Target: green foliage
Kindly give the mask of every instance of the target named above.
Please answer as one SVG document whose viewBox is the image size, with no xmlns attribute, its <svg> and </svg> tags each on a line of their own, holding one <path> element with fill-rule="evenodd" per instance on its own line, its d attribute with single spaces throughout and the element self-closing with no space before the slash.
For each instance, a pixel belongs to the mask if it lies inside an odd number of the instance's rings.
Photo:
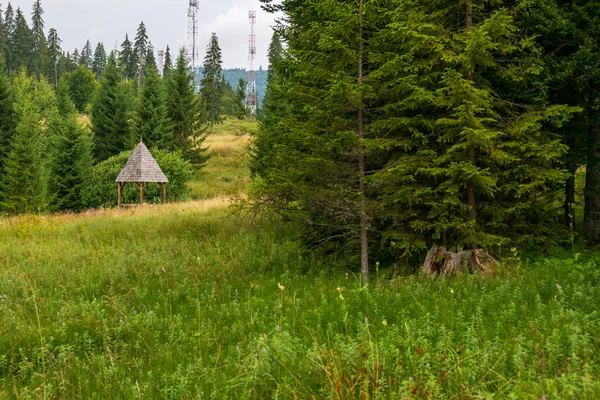
<svg viewBox="0 0 600 400">
<path fill-rule="evenodd" d="M 213 31 L 208 45 L 203 65 L 203 77 L 201 81 L 200 96 L 206 121 L 210 123 L 211 129 L 211 133 L 214 133 L 214 125 L 222 123 L 222 119 L 221 115 L 223 98 L 223 83 L 222 56 L 217 37 Z"/>
<path fill-rule="evenodd" d="M 131 129 L 129 121 L 131 117 L 131 99 L 128 93 L 126 85 L 120 78 L 120 72 L 117 67 L 115 53 L 110 54 L 108 64 L 103 76 L 92 105 L 91 112 L 92 129 L 94 133 L 94 154 L 96 161 L 102 161 L 127 149 L 133 142 L 131 135 Z"/>
<path fill-rule="evenodd" d="M 112 157 L 97 164 L 93 167 L 89 183 L 82 191 L 82 199 L 86 208 L 112 207 L 117 205 L 117 192 L 115 180 L 131 155 L 131 150 Z M 189 198 L 189 189 L 186 184 L 192 177 L 193 169 L 190 163 L 182 158 L 181 152 L 170 152 L 163 150 L 153 151 L 153 156 L 169 180 L 167 187 L 167 201 L 181 201 Z M 159 185 L 150 183 L 145 190 L 145 203 L 160 203 L 162 199 L 162 190 Z M 124 187 L 123 196 L 124 203 L 139 204 L 139 188 L 133 184 L 129 184 Z"/>
<path fill-rule="evenodd" d="M 172 127 L 174 136 L 169 149 L 174 150 L 180 150 L 186 159 L 196 165 L 202 165 L 206 159 L 205 153 L 206 149 L 202 147 L 206 134 L 206 126 L 202 124 L 200 103 L 193 84 L 193 76 L 190 72 L 185 52 L 182 48 L 177 59 L 175 68 L 166 75 L 165 82 L 165 98 L 168 120 Z"/>
<path fill-rule="evenodd" d="M 50 128 L 53 153 L 49 168 L 49 184 L 48 197 L 49 209 L 53 211 L 61 211 L 65 210 L 78 211 L 83 209 L 82 191 L 89 185 L 92 165 L 92 138 L 89 129 L 82 127 L 77 120 L 76 116 L 73 112 L 64 117 L 57 118 Z"/>
<path fill-rule="evenodd" d="M 165 52 L 164 64 L 163 73 L 163 77 L 166 77 L 170 72 L 173 68 L 172 56 L 171 55 L 170 47 L 167 45 Z"/>
<path fill-rule="evenodd" d="M 3 67 L 0 62 L 0 175 L 2 173 L 5 160 L 10 150 L 10 144 L 12 139 L 16 132 L 16 127 L 18 122 L 18 118 L 13 107 L 14 98 L 9 80 L 5 74 Z"/>
<path fill-rule="evenodd" d="M 466 5 L 443 1 L 428 3 L 405 1 L 382 2 L 374 0 L 365 2 L 364 23 L 360 22 L 356 4 L 327 1 L 297 3 L 284 1 L 278 8 L 286 15 L 286 25 L 280 30 L 287 45 L 285 53 L 277 40 L 271 45 L 273 59 L 261 128 L 253 143 L 256 204 L 267 205 L 284 215 L 307 223 L 309 241 L 349 249 L 356 241 L 355 229 L 361 205 L 358 184 L 358 156 L 365 149 L 366 165 L 366 208 L 369 218 L 371 248 L 379 256 L 411 263 L 418 260 L 421 253 L 434 244 L 445 244 L 454 248 L 474 245 L 492 248 L 509 241 L 538 246 L 559 243 L 565 237 L 561 225 L 562 214 L 556 212 L 556 196 L 568 175 L 559 162 L 567 150 L 557 132 L 579 109 L 552 103 L 539 90 L 539 76 L 544 69 L 534 38 L 520 37 L 510 9 L 491 2 L 475 18 L 475 26 L 467 28 L 463 19 Z M 361 120 L 365 127 L 365 140 L 359 140 Z M 362 81 L 356 77 L 359 63 L 362 67 Z M 363 38 L 356 36 L 362 25 Z"/>
<path fill-rule="evenodd" d="M 97 79 L 100 79 L 102 75 L 107 66 L 107 57 L 106 52 L 102 43 L 98 43 L 98 44 L 94 52 L 94 56 L 92 64 L 92 70 L 96 75 Z"/>
<path fill-rule="evenodd" d="M 239 79 L 238 85 L 235 92 L 235 109 L 236 115 L 235 115 L 238 119 L 242 119 L 246 117 L 248 113 L 245 103 L 246 97 L 247 96 L 246 91 L 247 81 L 242 78 Z"/>
<path fill-rule="evenodd" d="M 138 107 L 136 117 L 136 137 L 142 138 L 149 148 L 166 149 L 172 149 L 173 143 L 173 127 L 168 117 L 168 112 L 165 100 L 161 77 L 159 76 L 152 49 L 146 55 L 144 71 L 144 79 L 140 90 Z"/>
<path fill-rule="evenodd" d="M 76 107 L 79 112 L 85 112 L 88 105 L 92 101 L 94 93 L 98 84 L 94 73 L 83 65 L 79 65 L 73 72 L 66 74 L 65 78 L 68 84 L 71 98 Z"/>
<path fill-rule="evenodd" d="M 121 50 L 119 53 L 119 63 L 124 72 L 125 78 L 129 80 L 133 80 L 137 78 L 137 68 L 136 59 L 133 52 L 132 44 L 127 35 L 124 41 L 121 45 Z"/>
<path fill-rule="evenodd" d="M 33 50 L 33 35 L 21 10 L 18 7 L 16 14 L 14 24 L 14 31 L 12 35 L 11 46 L 12 48 L 10 58 L 11 58 L 10 67 L 10 71 L 17 71 L 24 67 L 31 69 Z"/>
</svg>

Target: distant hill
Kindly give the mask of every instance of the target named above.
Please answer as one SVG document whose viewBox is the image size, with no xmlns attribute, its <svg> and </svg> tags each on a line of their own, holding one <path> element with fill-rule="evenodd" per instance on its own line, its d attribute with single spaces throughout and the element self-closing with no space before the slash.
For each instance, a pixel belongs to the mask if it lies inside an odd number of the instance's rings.
<svg viewBox="0 0 600 400">
<path fill-rule="evenodd" d="M 234 89 L 237 87 L 240 77 L 247 81 L 248 77 L 248 73 L 245 69 L 239 68 L 234 69 L 224 69 L 224 75 L 225 79 Z M 261 68 L 256 72 L 256 78 L 257 98 L 260 105 L 263 101 L 266 89 L 266 84 L 268 71 Z M 198 73 L 198 80 L 202 79 L 203 73 L 203 68 L 199 68 Z"/>
</svg>

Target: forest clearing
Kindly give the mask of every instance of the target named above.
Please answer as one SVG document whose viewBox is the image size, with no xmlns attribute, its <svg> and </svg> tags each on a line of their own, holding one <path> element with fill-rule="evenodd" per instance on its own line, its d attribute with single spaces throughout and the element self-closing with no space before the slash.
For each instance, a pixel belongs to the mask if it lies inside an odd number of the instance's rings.
<svg viewBox="0 0 600 400">
<path fill-rule="evenodd" d="M 377 272 L 368 287 L 344 260 L 305 252 L 298 243 L 295 226 L 264 218 L 251 225 L 228 212 L 230 187 L 223 187 L 214 173 L 192 183 L 196 190 L 214 190 L 214 197 L 163 206 L 148 205 L 121 210 L 110 209 L 57 216 L 23 216 L 0 220 L 0 398 L 198 398 L 230 399 L 276 398 L 505 398 L 558 399 L 599 397 L 600 267 L 596 253 L 559 253 L 552 257 L 522 257 L 509 249 L 495 275 L 484 279 L 468 275 L 436 280 L 417 275 L 407 277 L 390 268 Z M 231 169 L 220 171 L 223 178 L 237 170 L 241 182 L 248 170 L 232 161 L 243 157 L 246 139 L 233 132 L 219 131 L 214 141 L 225 159 L 211 158 L 205 172 L 225 162 Z M 232 143 L 226 152 L 222 142 Z"/>
</svg>

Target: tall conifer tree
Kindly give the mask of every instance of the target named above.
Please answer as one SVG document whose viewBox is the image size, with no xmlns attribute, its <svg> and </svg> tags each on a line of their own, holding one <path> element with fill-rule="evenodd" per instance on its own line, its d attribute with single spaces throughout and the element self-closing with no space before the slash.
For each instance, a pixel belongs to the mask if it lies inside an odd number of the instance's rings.
<svg viewBox="0 0 600 400">
<path fill-rule="evenodd" d="M 200 95 L 205 115 L 206 121 L 210 124 L 211 134 L 214 133 L 214 125 L 223 122 L 221 115 L 222 107 L 223 86 L 222 83 L 223 78 L 222 59 L 221 51 L 216 33 L 213 32 L 208 45 L 203 65 L 204 74 L 201 82 Z"/>
<path fill-rule="evenodd" d="M 185 158 L 189 160 L 194 164 L 198 165 L 203 163 L 205 159 L 204 153 L 205 149 L 202 148 L 202 144 L 205 138 L 204 129 L 201 124 L 201 111 L 198 97 L 196 96 L 193 81 L 194 77 L 190 72 L 188 61 L 186 59 L 185 51 L 181 49 L 177 58 L 175 68 L 166 77 L 166 96 L 167 116 L 173 128 L 174 135 L 171 149 L 176 150 L 181 150 Z"/>
<path fill-rule="evenodd" d="M 133 47 L 133 57 L 135 61 L 136 67 L 136 77 L 138 85 L 140 85 L 142 81 L 145 70 L 145 63 L 150 45 L 149 46 L 147 31 L 144 22 L 142 21 L 139 26 L 137 30 L 135 39 Z"/>
<path fill-rule="evenodd" d="M 132 44 L 127 35 L 124 41 L 121 45 L 121 50 L 119 54 L 119 62 L 124 72 L 124 75 L 127 80 L 132 80 L 136 79 L 137 73 L 137 67 L 136 58 L 134 55 Z"/>
<path fill-rule="evenodd" d="M 116 60 L 116 56 L 113 51 L 108 59 L 107 67 L 102 77 L 98 91 L 93 103 L 91 113 L 91 119 L 94 136 L 94 153 L 96 161 L 100 162 L 129 148 L 132 142 L 131 131 L 129 123 L 131 107 L 131 103 L 128 99 Z"/>
<path fill-rule="evenodd" d="M 92 70 L 96 75 L 97 79 L 100 79 L 103 72 L 106 68 L 107 62 L 107 58 L 105 49 L 103 43 L 99 42 L 94 52 L 94 56 L 92 64 Z"/>
<path fill-rule="evenodd" d="M 13 48 L 12 61 L 12 69 L 17 70 L 23 67 L 27 67 L 31 69 L 33 46 L 33 36 L 31 31 L 23 14 L 20 9 L 17 9 L 15 20 L 15 24 L 14 33 L 12 39 Z"/>
<path fill-rule="evenodd" d="M 46 35 L 44 30 L 45 24 L 43 17 L 44 12 L 40 0 L 36 0 L 33 7 L 32 18 L 33 50 L 33 64 L 34 70 L 38 78 L 43 75 L 50 76 L 53 70 L 51 63 L 47 44 Z"/>
<path fill-rule="evenodd" d="M 57 87 L 59 79 L 59 60 L 62 55 L 62 50 L 61 45 L 62 41 L 58 35 L 56 29 L 52 28 L 49 31 L 47 43 L 48 43 L 48 55 L 49 55 L 52 73 L 52 80 Z"/>
<path fill-rule="evenodd" d="M 12 74 L 15 69 L 14 66 L 14 44 L 15 22 L 13 9 L 11 3 L 9 2 L 6 10 L 5 15 L 4 21 L 6 34 L 6 43 L 4 51 L 5 57 L 6 67 L 9 74 Z"/>
<path fill-rule="evenodd" d="M 167 45 L 165 53 L 165 59 L 164 63 L 163 76 L 167 77 L 168 73 L 173 69 L 172 55 L 171 57 L 170 47 Z"/>
<path fill-rule="evenodd" d="M 153 148 L 168 149 L 172 149 L 173 145 L 173 134 L 172 127 L 168 119 L 167 112 L 161 79 L 158 73 L 152 47 L 147 52 L 145 61 L 144 74 L 144 80 L 140 88 L 139 103 L 136 120 L 136 137 L 140 137 L 148 147 Z"/>
</svg>

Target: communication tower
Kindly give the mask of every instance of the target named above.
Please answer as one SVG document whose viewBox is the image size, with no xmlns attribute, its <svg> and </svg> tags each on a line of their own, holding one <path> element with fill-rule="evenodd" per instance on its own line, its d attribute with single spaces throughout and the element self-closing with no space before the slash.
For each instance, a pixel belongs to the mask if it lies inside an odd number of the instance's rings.
<svg viewBox="0 0 600 400">
<path fill-rule="evenodd" d="M 256 74 L 254 64 L 257 50 L 256 47 L 256 36 L 255 32 L 256 18 L 256 11 L 249 11 L 249 20 L 251 27 L 251 32 L 249 38 L 249 50 L 248 59 L 249 63 L 248 72 L 248 80 L 247 89 L 246 106 L 249 110 L 251 115 L 255 115 L 257 108 L 256 81 Z"/>
<path fill-rule="evenodd" d="M 199 34 L 198 24 L 199 0 L 189 0 L 188 17 L 188 57 L 191 63 L 192 68 L 195 74 L 198 60 L 199 62 L 198 39 L 198 32 Z"/>
<path fill-rule="evenodd" d="M 160 74 L 163 75 L 164 75 L 164 71 L 165 55 L 165 51 L 163 50 L 159 50 L 158 53 L 158 69 Z"/>
</svg>

